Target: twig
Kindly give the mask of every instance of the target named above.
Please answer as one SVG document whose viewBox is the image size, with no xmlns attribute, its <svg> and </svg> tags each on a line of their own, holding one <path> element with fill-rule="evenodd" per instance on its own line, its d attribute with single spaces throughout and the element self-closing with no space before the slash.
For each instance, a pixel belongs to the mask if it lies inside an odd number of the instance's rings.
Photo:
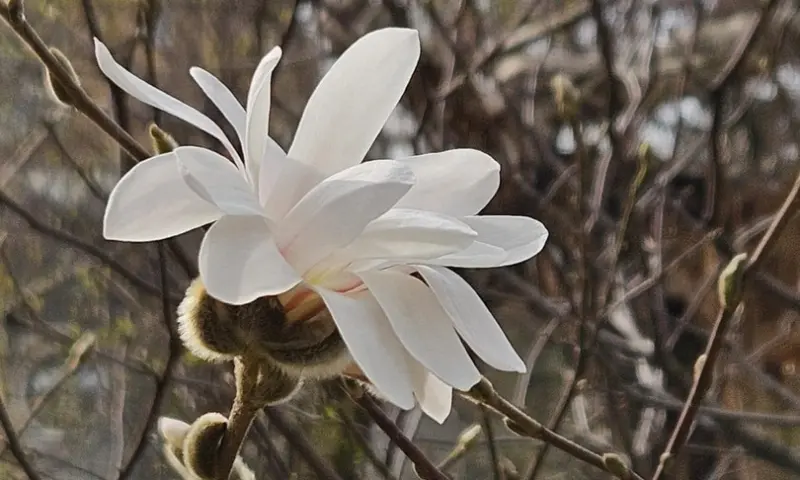
<svg viewBox="0 0 800 480">
<path fill-rule="evenodd" d="M 652 480 L 660 480 L 664 474 L 668 462 L 688 440 L 692 425 L 702 400 L 710 386 L 715 363 L 724 343 L 723 333 L 742 300 L 741 287 L 728 298 L 723 298 L 723 304 L 714 326 L 690 391 L 680 416 L 662 456 Z M 791 189 L 769 228 L 742 269 L 740 283 L 745 283 L 747 275 L 756 270 L 772 248 L 790 219 L 796 214 L 800 205 L 800 175 L 798 175 Z"/>
<path fill-rule="evenodd" d="M 4 395 L 0 394 L 0 424 L 4 430 L 9 447 L 16 460 L 30 480 L 42 480 L 38 473 L 34 469 L 23 450 L 19 439 L 14 429 L 13 425 L 6 408 L 3 396 Z"/>
<path fill-rule="evenodd" d="M 405 436 L 396 424 L 392 422 L 374 400 L 358 385 L 351 381 L 342 380 L 344 387 L 349 396 L 370 415 L 375 422 L 404 453 L 414 465 L 417 475 L 424 480 L 451 480 L 448 476 L 437 467 L 409 438 Z"/>
<path fill-rule="evenodd" d="M 486 405 L 508 419 L 509 426 L 513 428 L 516 433 L 546 442 L 579 460 L 619 477 L 621 472 L 611 468 L 606 460 L 607 455 L 600 455 L 566 438 L 547 428 L 498 394 L 489 381 L 484 378 L 468 392 L 459 392 L 464 397 L 476 403 Z M 627 480 L 644 480 L 640 475 L 625 467 L 623 478 Z M 618 468 L 623 465 L 614 465 Z"/>
<path fill-rule="evenodd" d="M 480 406 L 482 422 L 486 437 L 488 451 L 493 470 L 495 480 L 504 480 L 505 476 L 503 472 L 501 461 L 495 440 L 494 431 L 489 414 L 489 408 L 485 406 Z"/>
</svg>

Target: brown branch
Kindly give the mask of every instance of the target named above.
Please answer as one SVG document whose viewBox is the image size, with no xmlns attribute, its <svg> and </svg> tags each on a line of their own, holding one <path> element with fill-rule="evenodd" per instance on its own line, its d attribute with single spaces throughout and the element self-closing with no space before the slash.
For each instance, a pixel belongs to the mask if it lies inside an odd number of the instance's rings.
<svg viewBox="0 0 800 480">
<path fill-rule="evenodd" d="M 685 444 L 690 434 L 692 425 L 702 400 L 710 386 L 716 360 L 724 344 L 724 333 L 741 302 L 742 297 L 740 288 L 728 298 L 723 298 L 723 305 L 716 320 L 689 394 L 685 402 L 683 410 L 661 457 L 662 458 L 651 480 L 661 480 L 667 467 L 667 461 L 675 455 Z M 798 175 L 791 189 L 767 231 L 762 238 L 744 267 L 739 282 L 744 283 L 749 273 L 755 271 L 769 252 L 790 220 L 797 212 L 800 205 L 800 175 Z"/>
<path fill-rule="evenodd" d="M 423 480 L 451 480 L 448 476 L 443 472 L 417 447 L 383 411 L 374 399 L 358 385 L 353 381 L 343 380 L 343 385 L 346 391 L 353 401 L 363 408 L 375 422 L 409 459 L 413 463 L 417 475 Z"/>
<path fill-rule="evenodd" d="M 510 427 L 517 433 L 531 438 L 540 440 L 557 448 L 579 460 L 611 474 L 619 476 L 618 469 L 611 468 L 607 462 L 605 455 L 598 454 L 566 438 L 547 428 L 520 409 L 498 394 L 489 381 L 484 378 L 468 392 L 459 392 L 464 397 L 474 402 L 487 406 L 506 418 Z M 626 467 L 624 474 L 625 480 L 644 480 L 641 476 Z M 622 466 L 614 464 L 617 468 Z"/>
<path fill-rule="evenodd" d="M 0 395 L 0 425 L 4 430 L 9 447 L 11 451 L 18 463 L 30 480 L 42 480 L 42 478 L 34 469 L 23 450 L 21 443 L 15 431 L 11 420 L 5 405 L 2 393 Z"/>
</svg>

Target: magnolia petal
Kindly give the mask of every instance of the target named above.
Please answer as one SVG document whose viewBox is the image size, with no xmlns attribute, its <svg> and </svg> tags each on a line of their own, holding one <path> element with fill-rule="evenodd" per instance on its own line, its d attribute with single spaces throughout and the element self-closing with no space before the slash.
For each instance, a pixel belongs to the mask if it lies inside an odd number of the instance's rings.
<svg viewBox="0 0 800 480">
<path fill-rule="evenodd" d="M 447 268 L 435 267 L 417 266 L 417 270 L 434 293 L 446 312 L 450 315 L 456 330 L 473 351 L 491 366 L 504 371 L 525 372 L 525 365 L 512 346 L 492 314 L 475 291 L 462 277 Z"/>
<path fill-rule="evenodd" d="M 367 291 L 347 296 L 329 290 L 318 288 L 317 291 L 331 313 L 339 331 L 354 360 L 373 384 L 386 398 L 399 407 L 405 409 L 413 408 L 415 403 L 411 381 L 411 376 L 406 364 L 407 355 L 402 345 L 397 338 L 380 306 Z"/>
<path fill-rule="evenodd" d="M 540 252 L 544 246 L 549 234 L 544 225 L 539 221 L 529 217 L 519 216 L 501 216 L 484 215 L 480 216 L 468 216 L 460 219 L 472 227 L 478 234 L 477 241 L 502 248 L 506 253 L 506 257 L 501 264 L 493 265 L 498 267 L 516 264 L 531 258 Z"/>
<path fill-rule="evenodd" d="M 304 272 L 336 249 L 343 247 L 355 239 L 369 223 L 390 209 L 412 187 L 414 179 L 409 169 L 395 161 L 373 161 L 357 165 L 326 178 L 309 191 L 289 212 L 279 225 L 279 244 L 288 261 L 300 272 Z"/>
<path fill-rule="evenodd" d="M 256 216 L 225 216 L 216 222 L 207 232 L 200 247 L 199 258 L 199 269 L 202 280 L 210 296 L 228 304 L 237 305 L 248 303 L 260 297 L 284 293 L 299 283 L 301 278 L 284 259 L 275 244 L 265 218 Z"/>
<path fill-rule="evenodd" d="M 371 269 L 376 265 L 383 265 L 422 261 L 458 251 L 462 251 L 472 243 L 477 234 L 464 223 L 452 217 L 434 212 L 409 209 L 392 208 L 382 216 L 369 223 L 359 237 L 344 248 L 335 252 L 316 266 L 314 270 L 346 269 L 355 272 Z"/>
<path fill-rule="evenodd" d="M 229 215 L 262 215 L 262 210 L 252 189 L 242 174 L 229 160 L 213 151 L 204 148 L 191 146 L 184 146 L 173 150 L 180 170 L 187 185 L 201 197 L 217 206 L 225 213 Z"/>
<path fill-rule="evenodd" d="M 265 163 L 269 167 L 261 169 L 260 176 L 258 183 L 259 199 L 265 210 L 265 215 L 276 221 L 283 218 L 313 187 L 323 180 L 324 176 L 311 166 L 289 158 L 275 142 L 269 141 L 266 146 Z"/>
<path fill-rule="evenodd" d="M 474 215 L 484 208 L 496 193 L 500 183 L 500 164 L 490 156 L 477 150 L 469 149 L 456 149 L 442 152 L 414 156 L 398 160 L 411 168 L 417 180 L 410 192 L 398 203 L 398 207 L 416 208 L 435 211 L 453 215 Z"/>
<path fill-rule="evenodd" d="M 241 144 L 244 146 L 246 118 L 246 113 L 240 102 L 236 98 L 232 92 L 215 76 L 200 67 L 191 67 L 190 74 L 202 91 L 207 96 L 233 127 L 238 137 Z"/>
<path fill-rule="evenodd" d="M 161 436 L 170 447 L 177 449 L 181 449 L 186 436 L 191 427 L 188 423 L 168 417 L 160 417 L 156 425 Z"/>
<path fill-rule="evenodd" d="M 267 149 L 275 147 L 268 142 L 275 142 L 268 136 L 269 126 L 269 118 L 271 103 L 271 88 L 272 74 L 282 56 L 282 51 L 279 47 L 275 47 L 262 58 L 257 67 L 250 84 L 247 100 L 246 127 L 245 139 L 242 143 L 242 147 L 245 153 L 248 171 L 253 182 L 258 182 L 260 175 L 260 167 L 265 155 L 269 154 Z"/>
<path fill-rule="evenodd" d="M 185 121 L 202 130 L 219 140 L 225 147 L 238 165 L 242 164 L 240 157 L 233 146 L 220 128 L 209 118 L 193 108 L 162 91 L 150 85 L 128 71 L 115 61 L 109 50 L 100 40 L 95 38 L 95 53 L 98 65 L 103 74 L 116 84 L 121 89 L 141 102 L 159 109 Z"/>
<path fill-rule="evenodd" d="M 452 387 L 443 382 L 433 374 L 428 371 L 417 361 L 409 358 L 410 366 L 412 373 L 412 381 L 414 390 L 414 394 L 423 412 L 438 423 L 442 425 L 451 412 L 452 406 Z"/>
<path fill-rule="evenodd" d="M 409 353 L 428 369 L 448 384 L 462 390 L 467 390 L 480 380 L 480 374 L 467 353 L 454 329 L 450 318 L 432 292 L 423 282 L 409 275 L 391 271 L 369 271 L 359 275 L 385 312 L 396 334 Z"/>
<path fill-rule="evenodd" d="M 221 215 L 220 209 L 202 198 L 183 182 L 174 153 L 167 153 L 152 157 L 137 164 L 122 177 L 110 194 L 104 215 L 103 234 L 106 239 L 133 242 L 146 242 L 168 238 L 185 232 L 217 220 Z"/>
<path fill-rule="evenodd" d="M 299 123 L 289 156 L 315 166 L 327 173 L 334 173 L 361 162 L 399 101 L 415 69 L 420 53 L 419 35 L 415 30 L 399 28 L 384 28 L 367 34 L 356 41 L 344 52 L 322 79 L 310 98 Z"/>
<path fill-rule="evenodd" d="M 469 216 L 459 218 L 479 233 L 475 243 L 462 252 L 447 255 L 425 262 L 430 264 L 466 268 L 489 268 L 506 266 L 516 264 L 531 258 L 540 252 L 544 246 L 549 235 L 547 230 L 542 223 L 529 217 L 517 216 Z M 494 254 L 488 247 L 492 247 L 499 250 L 502 254 L 495 250 Z"/>
</svg>

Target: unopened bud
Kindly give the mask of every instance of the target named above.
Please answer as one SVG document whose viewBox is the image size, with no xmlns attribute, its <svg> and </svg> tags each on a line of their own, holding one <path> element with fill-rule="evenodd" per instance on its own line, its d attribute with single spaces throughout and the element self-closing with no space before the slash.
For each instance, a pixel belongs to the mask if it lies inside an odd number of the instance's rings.
<svg viewBox="0 0 800 480">
<path fill-rule="evenodd" d="M 207 413 L 198 418 L 191 426 L 185 438 L 183 445 L 183 464 L 190 472 L 203 480 L 214 480 L 219 447 L 227 427 L 227 418 L 219 413 Z"/>
<path fill-rule="evenodd" d="M 162 129 L 156 123 L 151 123 L 148 128 L 148 132 L 150 136 L 152 144 L 152 147 L 156 154 L 162 154 L 171 152 L 176 149 L 179 145 L 170 134 Z"/>
<path fill-rule="evenodd" d="M 609 473 L 622 480 L 629 480 L 631 477 L 631 473 L 630 469 L 624 461 L 619 455 L 612 453 L 607 453 L 602 456 L 603 463 Z"/>
<path fill-rule="evenodd" d="M 550 86 L 554 97 L 557 109 L 562 118 L 568 119 L 575 118 L 578 112 L 580 100 L 580 94 L 568 77 L 561 75 L 557 75 L 552 78 Z"/>
<path fill-rule="evenodd" d="M 53 99 L 65 105 L 74 106 L 74 102 L 68 90 L 64 86 L 61 81 L 56 78 L 49 68 L 45 67 L 45 85 L 47 91 Z M 75 84 L 80 85 L 80 80 L 70 61 L 61 51 L 56 48 L 50 47 L 50 52 L 65 72 Z"/>
<path fill-rule="evenodd" d="M 743 275 L 747 264 L 747 254 L 742 253 L 735 256 L 722 271 L 719 277 L 718 286 L 718 294 L 720 303 L 724 310 L 729 310 L 734 309 L 738 303 L 742 288 Z"/>
</svg>

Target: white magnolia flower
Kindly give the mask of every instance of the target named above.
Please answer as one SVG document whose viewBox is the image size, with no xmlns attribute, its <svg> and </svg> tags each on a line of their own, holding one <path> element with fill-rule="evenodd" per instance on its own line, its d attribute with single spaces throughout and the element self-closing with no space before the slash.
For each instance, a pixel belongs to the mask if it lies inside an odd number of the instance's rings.
<svg viewBox="0 0 800 480">
<path fill-rule="evenodd" d="M 462 149 L 392 160 L 362 161 L 406 88 L 420 55 L 419 36 L 413 29 L 388 28 L 365 35 L 345 51 L 320 82 L 307 104 L 288 153 L 268 136 L 271 75 L 282 54 L 274 47 L 256 67 L 244 108 L 221 82 L 204 70 L 194 67 L 189 74 L 235 129 L 242 146 L 243 159 L 217 125 L 201 113 L 139 79 L 116 63 L 103 43 L 96 42 L 96 57 L 103 73 L 131 96 L 195 125 L 223 143 L 234 162 L 210 150 L 189 145 L 141 162 L 122 178 L 110 196 L 104 221 L 105 238 L 126 241 L 152 241 L 167 238 L 212 222 L 199 252 L 200 276 L 210 295 L 229 304 L 243 304 L 262 296 L 279 295 L 288 309 L 328 308 L 356 364 L 384 396 L 401 408 L 411 408 L 417 400 L 429 416 L 443 422 L 450 410 L 452 388 L 469 389 L 481 378 L 461 340 L 487 363 L 501 370 L 522 372 L 526 368 L 483 302 L 466 281 L 446 267 L 488 268 L 516 264 L 539 253 L 549 235 L 541 223 L 528 217 L 476 215 L 496 193 L 499 185 L 499 164 L 484 152 Z"/>
</svg>

